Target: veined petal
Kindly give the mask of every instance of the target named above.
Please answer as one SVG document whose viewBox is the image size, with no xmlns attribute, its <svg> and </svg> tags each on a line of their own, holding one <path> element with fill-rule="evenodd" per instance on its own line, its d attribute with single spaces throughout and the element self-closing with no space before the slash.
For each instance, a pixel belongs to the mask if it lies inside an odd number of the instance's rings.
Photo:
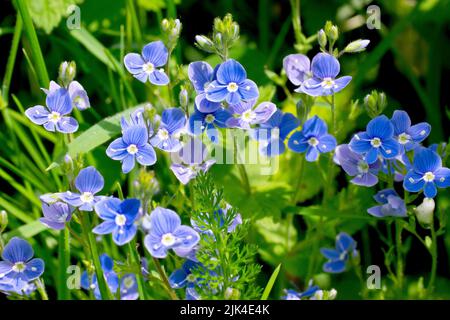
<svg viewBox="0 0 450 320">
<path fill-rule="evenodd" d="M 296 92 L 303 93 L 307 94 L 314 97 L 325 95 L 325 90 L 322 86 L 322 80 L 318 78 L 310 78 L 303 82 L 301 86 L 295 90 Z"/>
<path fill-rule="evenodd" d="M 246 100 L 257 99 L 259 96 L 259 91 L 257 86 L 255 82 L 251 80 L 247 79 L 242 82 L 239 85 L 238 91 L 242 99 Z"/>
<path fill-rule="evenodd" d="M 372 147 L 372 146 L 369 140 L 370 138 L 365 132 L 362 132 L 355 134 L 352 138 L 349 144 L 349 148 L 354 152 L 358 154 L 363 154 L 369 151 Z"/>
<path fill-rule="evenodd" d="M 276 111 L 277 109 L 276 105 L 270 102 L 261 102 L 254 110 L 254 112 L 256 116 L 254 120 L 252 120 L 251 124 L 257 124 L 266 122 Z"/>
<path fill-rule="evenodd" d="M 162 85 L 166 85 L 169 83 L 169 79 L 165 72 L 162 70 L 156 69 L 158 70 L 155 70 L 149 74 L 148 75 L 148 79 L 152 84 L 162 86 Z"/>
<path fill-rule="evenodd" d="M 395 110 L 391 119 L 391 121 L 394 127 L 394 132 L 396 136 L 406 132 L 411 126 L 411 121 L 409 116 L 406 111 L 400 110 Z"/>
<path fill-rule="evenodd" d="M 425 182 L 423 190 L 424 190 L 424 193 L 425 197 L 429 198 L 433 198 L 435 197 L 437 193 L 437 189 L 435 183 L 433 182 Z"/>
<path fill-rule="evenodd" d="M 176 237 L 177 241 L 176 245 L 173 247 L 180 247 L 189 248 L 193 247 L 198 243 L 200 239 L 200 235 L 192 228 L 188 226 L 182 226 L 184 225 L 177 227 L 173 234 Z"/>
<path fill-rule="evenodd" d="M 186 166 L 181 164 L 171 164 L 170 168 L 178 180 L 184 185 L 186 185 L 191 179 L 195 178 L 197 174 L 191 170 Z"/>
<path fill-rule="evenodd" d="M 303 125 L 302 131 L 305 137 L 314 137 L 319 138 L 324 135 L 327 134 L 327 129 L 328 131 L 327 125 L 324 121 L 317 116 L 316 115 L 306 121 Z"/>
<path fill-rule="evenodd" d="M 212 80 L 213 76 L 213 70 L 211 66 L 207 62 L 201 61 L 195 61 L 197 62 L 190 63 L 188 67 L 188 76 L 195 89 L 197 93 L 202 93 L 204 90 L 206 85 Z"/>
<path fill-rule="evenodd" d="M 290 132 L 297 128 L 300 124 L 300 120 L 297 117 L 290 113 L 285 113 L 282 117 L 282 119 L 280 125 L 279 124 L 280 131 L 279 133 L 280 139 L 284 140 Z"/>
<path fill-rule="evenodd" d="M 392 124 L 389 120 L 385 115 L 380 115 L 370 121 L 367 126 L 367 134 L 372 138 L 378 138 L 382 140 L 389 139 L 393 137 L 394 132 L 394 128 Z"/>
<path fill-rule="evenodd" d="M 129 155 L 127 151 L 127 149 L 128 145 L 124 142 L 122 138 L 117 138 L 109 145 L 106 151 L 107 156 L 115 160 L 122 160 L 127 156 Z"/>
<path fill-rule="evenodd" d="M 120 205 L 120 210 L 121 214 L 125 215 L 126 219 L 126 225 L 130 225 L 133 224 L 137 217 L 139 213 L 140 205 L 140 200 L 133 198 L 129 199 L 125 199 Z"/>
<path fill-rule="evenodd" d="M 61 88 L 51 92 L 47 95 L 46 102 L 46 104 L 49 110 L 54 112 L 58 112 L 61 116 L 70 113 L 72 110 L 72 102 L 70 98 L 70 96 L 68 92 L 65 88 Z"/>
<path fill-rule="evenodd" d="M 289 80 L 296 86 L 299 86 L 306 80 L 310 77 L 310 61 L 308 57 L 302 54 L 290 54 L 283 59 L 283 67 Z"/>
<path fill-rule="evenodd" d="M 339 92 L 345 88 L 350 82 L 352 79 L 352 77 L 350 76 L 344 76 L 334 80 L 334 87 L 331 88 L 331 94 Z"/>
<path fill-rule="evenodd" d="M 423 174 L 427 172 L 433 172 L 442 167 L 442 161 L 439 155 L 435 152 L 427 148 L 423 148 L 423 149 L 416 151 L 413 162 L 413 165 L 416 172 Z"/>
<path fill-rule="evenodd" d="M 407 173 L 405 177 L 404 176 L 403 185 L 404 189 L 410 192 L 418 192 L 423 189 L 425 183 L 422 175 L 418 174 L 411 170 Z"/>
<path fill-rule="evenodd" d="M 417 124 L 410 127 L 405 133 L 409 134 L 414 142 L 419 143 L 426 139 L 429 135 L 431 131 L 431 125 L 425 122 L 424 122 Z"/>
<path fill-rule="evenodd" d="M 132 144 L 133 144 L 138 147 L 143 145 L 147 143 L 148 141 L 148 133 L 146 128 L 142 126 L 132 126 L 124 130 L 122 139 L 124 143 L 128 146 Z"/>
<path fill-rule="evenodd" d="M 156 157 L 156 153 L 154 149 L 151 145 L 147 143 L 139 148 L 138 152 L 136 155 L 136 161 L 140 164 L 145 166 L 149 166 L 155 164 L 157 159 Z"/>
<path fill-rule="evenodd" d="M 206 95 L 206 99 L 207 99 L 212 102 L 220 102 L 224 101 L 227 97 L 229 93 L 229 92 L 226 85 L 219 84 L 218 81 L 214 81 L 208 85 L 205 90 Z"/>
<path fill-rule="evenodd" d="M 151 235 L 149 233 L 144 239 L 144 244 L 146 248 L 154 258 L 165 258 L 167 255 L 167 251 L 168 249 L 159 242 L 155 242 L 156 239 Z"/>
<path fill-rule="evenodd" d="M 220 65 L 218 69 L 216 75 L 218 83 L 227 85 L 231 82 L 238 84 L 244 81 L 247 77 L 246 71 L 240 63 L 233 59 L 229 59 Z"/>
<path fill-rule="evenodd" d="M 2 254 L 2 258 L 6 261 L 12 263 L 22 262 L 26 262 L 30 260 L 33 256 L 34 252 L 30 244 L 26 241 L 22 239 L 17 237 L 13 237 L 4 248 Z"/>
<path fill-rule="evenodd" d="M 438 188 L 446 188 L 450 186 L 450 169 L 448 168 L 439 168 L 441 169 L 437 169 L 434 173 L 435 175 L 435 179 L 434 181 Z"/>
<path fill-rule="evenodd" d="M 77 131 L 79 126 L 77 121 L 72 117 L 62 117 L 56 124 L 56 130 L 62 133 L 73 133 Z"/>
<path fill-rule="evenodd" d="M 130 73 L 134 75 L 136 74 L 143 73 L 143 66 L 145 62 L 139 54 L 135 53 L 128 53 L 124 58 L 124 64 L 126 68 Z"/>
<path fill-rule="evenodd" d="M 288 146 L 292 151 L 300 153 L 305 152 L 309 145 L 304 135 L 299 131 L 297 131 L 292 134 L 288 141 Z"/>
<path fill-rule="evenodd" d="M 81 192 L 89 192 L 94 194 L 102 190 L 104 186 L 104 180 L 102 176 L 96 168 L 90 165 L 89 167 L 82 169 L 75 180 L 75 185 L 77 189 Z"/>
<path fill-rule="evenodd" d="M 106 220 L 114 220 L 118 213 L 120 209 L 121 200 L 117 198 L 105 198 L 97 203 L 95 206 L 95 210 L 97 214 L 101 219 Z"/>
<path fill-rule="evenodd" d="M 115 221 L 108 220 L 103 222 L 94 228 L 92 231 L 94 234 L 103 235 L 112 233 L 116 228 L 117 226 L 115 222 Z"/>
<path fill-rule="evenodd" d="M 377 184 L 378 182 L 378 177 L 375 175 L 369 172 L 361 174 L 359 174 L 354 177 L 350 182 L 356 185 L 368 187 L 371 187 Z"/>
<path fill-rule="evenodd" d="M 382 141 L 382 145 L 380 149 L 381 154 L 382 154 L 385 159 L 390 159 L 394 158 L 399 155 L 400 150 L 400 146 L 398 142 L 396 140 L 391 138 L 392 139 L 386 139 Z"/>
<path fill-rule="evenodd" d="M 130 172 L 135 166 L 135 155 L 128 154 L 122 161 L 122 172 L 126 174 Z"/>
<path fill-rule="evenodd" d="M 176 133 L 185 128 L 186 124 L 186 117 L 183 111 L 179 108 L 168 108 L 170 109 L 165 109 L 162 114 L 162 123 L 164 124 L 164 128 L 171 134 L 172 134 Z"/>
<path fill-rule="evenodd" d="M 152 211 L 150 216 L 151 224 L 151 232 L 158 236 L 161 236 L 168 233 L 173 233 L 181 224 L 181 220 L 177 213 L 169 209 L 166 209 L 161 207 L 157 207 Z"/>
<path fill-rule="evenodd" d="M 320 152 L 323 153 L 330 152 L 335 149 L 337 143 L 335 138 L 331 135 L 330 134 L 326 134 L 317 139 L 319 140 L 319 144 L 317 146 Z"/>
<path fill-rule="evenodd" d="M 318 53 L 313 59 L 311 65 L 311 69 L 314 76 L 321 79 L 328 78 L 334 79 L 339 74 L 340 70 L 340 65 L 338 60 L 333 56 L 327 53 Z"/>
<path fill-rule="evenodd" d="M 195 105 L 198 110 L 199 111 L 203 113 L 211 113 L 221 108 L 221 103 L 219 102 L 213 102 L 207 99 L 206 94 L 207 93 L 201 93 L 196 96 L 195 101 Z M 221 101 L 224 99 L 220 100 Z"/>
<path fill-rule="evenodd" d="M 118 228 L 115 229 L 112 234 L 113 240 L 117 245 L 121 246 L 131 241 L 135 235 L 137 231 L 137 226 L 133 224 L 131 225 L 126 225 L 122 227 Z"/>
<path fill-rule="evenodd" d="M 38 278 L 43 274 L 45 267 L 44 261 L 43 260 L 39 258 L 35 258 L 26 263 L 26 267 L 23 273 L 25 277 L 29 282 Z"/>
<path fill-rule="evenodd" d="M 145 60 L 145 61 L 150 62 L 156 67 L 160 67 L 166 64 L 168 59 L 168 51 L 163 42 L 161 41 L 155 41 L 146 45 L 142 50 L 142 55 Z"/>
<path fill-rule="evenodd" d="M 313 162 L 317 160 L 319 156 L 319 152 L 317 148 L 312 146 L 308 146 L 306 152 L 306 154 L 305 159 L 309 162 Z"/>
<path fill-rule="evenodd" d="M 43 125 L 44 123 L 48 122 L 49 111 L 43 106 L 41 105 L 36 105 L 36 106 L 29 108 L 25 111 L 25 115 L 34 123 L 39 125 Z"/>
</svg>

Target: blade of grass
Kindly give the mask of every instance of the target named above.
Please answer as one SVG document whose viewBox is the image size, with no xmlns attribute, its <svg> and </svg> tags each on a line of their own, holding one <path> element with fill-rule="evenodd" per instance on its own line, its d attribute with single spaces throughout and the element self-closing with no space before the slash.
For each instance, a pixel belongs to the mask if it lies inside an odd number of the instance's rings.
<svg viewBox="0 0 450 320">
<path fill-rule="evenodd" d="M 274 285 L 279 273 L 281 268 L 281 264 L 279 264 L 275 270 L 273 272 L 265 288 L 261 297 L 261 300 L 267 300 Z"/>
</svg>

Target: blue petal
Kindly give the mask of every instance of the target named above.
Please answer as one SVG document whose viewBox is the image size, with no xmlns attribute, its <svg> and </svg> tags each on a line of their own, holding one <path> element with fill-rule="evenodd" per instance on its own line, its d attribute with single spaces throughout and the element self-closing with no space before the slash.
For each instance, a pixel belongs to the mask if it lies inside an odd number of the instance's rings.
<svg viewBox="0 0 450 320">
<path fill-rule="evenodd" d="M 168 108 L 170 109 L 165 109 L 162 114 L 162 123 L 164 124 L 164 128 L 171 134 L 172 134 L 176 133 L 185 128 L 186 122 L 186 117 L 183 111 L 179 108 Z"/>
<path fill-rule="evenodd" d="M 325 263 L 323 266 L 323 270 L 324 272 L 333 273 L 340 273 L 344 271 L 346 266 L 346 265 L 345 261 L 339 260 L 335 260 Z"/>
<path fill-rule="evenodd" d="M 22 262 L 26 262 L 30 260 L 33 256 L 34 252 L 30 244 L 26 241 L 22 239 L 17 237 L 13 237 L 4 248 L 2 253 L 2 257 L 5 261 L 13 263 Z"/>
<path fill-rule="evenodd" d="M 134 75 L 138 74 L 143 73 L 143 66 L 145 62 L 139 54 L 135 53 L 128 53 L 124 58 L 124 64 L 126 68 L 130 73 Z"/>
<path fill-rule="evenodd" d="M 280 125 L 279 124 L 280 131 L 279 136 L 280 134 L 280 139 L 284 140 L 290 132 L 297 128 L 300 124 L 300 120 L 297 117 L 290 113 L 285 113 L 282 118 Z"/>
<path fill-rule="evenodd" d="M 303 126 L 302 131 L 305 137 L 314 137 L 319 138 L 327 133 L 327 126 L 325 122 L 317 116 L 316 115 L 306 121 Z"/>
<path fill-rule="evenodd" d="M 214 115 L 215 119 L 214 124 L 221 128 L 226 128 L 226 124 L 228 120 L 229 119 L 233 116 L 231 114 L 229 111 L 222 108 L 214 112 Z"/>
<path fill-rule="evenodd" d="M 169 249 L 162 245 L 159 238 L 157 240 L 154 236 L 155 235 L 148 234 L 144 239 L 144 244 L 146 248 L 154 258 L 165 258 L 167 255 L 167 250 Z"/>
<path fill-rule="evenodd" d="M 219 131 L 211 124 L 209 124 L 207 129 L 206 131 L 207 135 L 211 142 L 217 144 L 219 141 L 220 140 L 219 135 Z"/>
<path fill-rule="evenodd" d="M 94 234 L 102 235 L 109 234 L 113 232 L 117 226 L 115 222 L 116 221 L 110 220 L 103 222 L 94 228 L 92 231 Z"/>
<path fill-rule="evenodd" d="M 126 174 L 130 172 L 135 166 L 135 156 L 130 154 L 128 154 L 122 161 L 122 172 Z"/>
<path fill-rule="evenodd" d="M 206 95 L 206 99 L 207 99 L 212 102 L 220 102 L 224 101 L 227 97 L 229 93 L 229 92 L 226 85 L 222 85 L 217 82 L 219 81 L 214 81 L 208 85 L 205 90 Z"/>
<path fill-rule="evenodd" d="M 297 131 L 292 134 L 288 141 L 288 146 L 292 151 L 300 153 L 305 152 L 309 145 L 305 137 L 302 132 Z"/>
<path fill-rule="evenodd" d="M 148 62 L 150 62 L 156 67 L 160 67 L 166 64 L 168 59 L 168 51 L 163 42 L 161 41 L 155 41 L 146 45 L 142 50 L 142 55 L 144 59 Z"/>
<path fill-rule="evenodd" d="M 65 115 L 71 112 L 72 110 L 72 102 L 70 98 L 70 96 L 68 92 L 65 88 L 60 88 L 48 94 L 46 100 L 46 104 L 50 111 L 57 112 L 61 115 Z"/>
<path fill-rule="evenodd" d="M 257 124 L 266 122 L 276 111 L 277 109 L 276 105 L 270 102 L 262 102 L 254 109 L 255 117 L 251 122 L 253 124 Z"/>
<path fill-rule="evenodd" d="M 0 274 L 1 274 L 5 276 L 12 271 L 12 268 L 14 264 L 10 262 L 4 261 L 0 261 Z M 2 279 L 3 278 L 0 278 L 0 282 Z"/>
<path fill-rule="evenodd" d="M 197 95 L 195 99 L 195 104 L 196 108 L 201 112 L 206 113 L 216 112 L 215 111 L 221 108 L 221 103 L 219 102 L 213 102 L 208 100 L 206 96 L 206 93 L 202 93 L 198 95 Z"/>
<path fill-rule="evenodd" d="M 312 146 L 309 146 L 307 149 L 305 159 L 309 162 L 313 162 L 317 160 L 319 156 L 319 152 L 317 148 Z"/>
<path fill-rule="evenodd" d="M 44 123 L 44 125 L 43 125 L 46 130 L 52 132 L 54 132 L 56 127 L 55 123 L 53 122 L 49 122 L 51 121 Z"/>
<path fill-rule="evenodd" d="M 344 76 L 334 80 L 334 87 L 331 88 L 331 93 L 328 94 L 331 94 L 336 93 L 341 91 L 342 90 L 349 84 L 352 79 L 352 77 L 350 76 Z"/>
<path fill-rule="evenodd" d="M 260 149 L 262 154 L 266 156 L 276 156 L 284 153 L 285 151 L 285 146 L 283 141 L 279 139 L 272 139 L 274 140 L 270 140 L 268 144 Z"/>
<path fill-rule="evenodd" d="M 424 189 L 423 187 L 425 197 L 429 198 L 433 198 L 435 197 L 437 193 L 437 189 L 435 183 L 433 182 L 426 182 L 424 185 Z"/>
<path fill-rule="evenodd" d="M 335 138 L 331 135 L 327 134 L 320 137 L 319 140 L 318 148 L 321 153 L 325 153 L 330 152 L 335 149 L 337 143 Z"/>
<path fill-rule="evenodd" d="M 400 149 L 400 144 L 394 139 L 386 139 L 382 141 L 382 145 L 380 149 L 380 153 L 382 154 L 385 159 L 390 159 L 394 158 L 399 155 Z"/>
<path fill-rule="evenodd" d="M 378 151 L 380 151 L 376 148 L 371 147 L 365 156 L 365 160 L 369 165 L 375 163 L 378 159 Z"/>
<path fill-rule="evenodd" d="M 229 59 L 220 65 L 218 69 L 216 74 L 217 80 L 220 84 L 224 84 L 226 85 L 232 82 L 239 84 L 244 81 L 247 77 L 246 71 L 240 63 L 233 59 Z"/>
<path fill-rule="evenodd" d="M 106 254 L 102 254 L 100 257 L 100 261 L 103 271 L 107 273 L 113 271 L 114 263 L 114 261 Z"/>
<path fill-rule="evenodd" d="M 95 210 L 98 215 L 98 216 L 104 220 L 114 220 L 116 216 L 120 209 L 121 200 L 116 198 L 105 198 L 97 203 L 95 206 Z"/>
<path fill-rule="evenodd" d="M 324 248 L 320 249 L 321 254 L 327 259 L 331 260 L 335 260 L 339 259 L 340 255 L 340 252 L 334 249 L 333 249 Z"/>
<path fill-rule="evenodd" d="M 378 192 L 377 193 L 374 197 L 375 201 L 376 201 L 381 204 L 386 204 L 388 201 L 388 197 L 390 196 L 394 196 L 398 197 L 398 196 L 397 192 L 393 189 L 385 189 Z"/>
<path fill-rule="evenodd" d="M 349 144 L 349 148 L 354 152 L 358 154 L 363 154 L 367 152 L 371 149 L 372 149 L 372 146 L 369 140 L 370 138 L 365 132 L 361 132 L 359 133 L 354 135 L 351 140 Z"/>
<path fill-rule="evenodd" d="M 338 60 L 333 56 L 329 54 L 325 53 L 318 53 L 313 59 L 311 65 L 311 69 L 314 76 L 321 79 L 328 78 L 334 79 L 339 73 L 340 69 L 340 65 Z"/>
<path fill-rule="evenodd" d="M 179 226 L 174 232 L 173 235 L 177 238 L 177 242 L 176 247 L 180 247 L 189 248 L 193 247 L 198 243 L 200 239 L 200 235 L 193 228 L 186 226 L 181 225 L 183 226 Z"/>
<path fill-rule="evenodd" d="M 427 172 L 433 172 L 438 169 L 442 167 L 442 161 L 437 153 L 427 148 L 424 148 L 418 151 L 417 151 L 414 157 L 413 164 L 415 171 L 419 173 L 424 174 Z"/>
<path fill-rule="evenodd" d="M 27 264 L 26 262 L 26 267 L 23 273 L 27 280 L 30 281 L 34 280 L 38 278 L 43 274 L 45 267 L 44 261 L 41 259 L 37 258 L 30 260 Z"/>
<path fill-rule="evenodd" d="M 375 175 L 369 172 L 367 173 L 363 173 L 365 174 L 355 176 L 350 182 L 356 185 L 368 187 L 371 187 L 377 184 L 378 182 L 378 177 Z"/>
<path fill-rule="evenodd" d="M 152 229 L 151 227 L 151 232 L 158 236 L 161 236 L 167 233 L 173 233 L 181 224 L 181 220 L 177 213 L 169 209 L 166 209 L 161 207 L 157 207 L 152 211 L 150 217 L 151 223 Z"/>
<path fill-rule="evenodd" d="M 127 225 L 130 224 L 134 223 L 138 215 L 140 206 L 140 200 L 136 199 L 125 199 L 120 205 L 120 212 L 127 217 Z"/>
<path fill-rule="evenodd" d="M 72 117 L 62 117 L 56 124 L 56 130 L 62 133 L 73 133 L 77 131 L 79 126 L 78 127 L 78 122 Z"/>
<path fill-rule="evenodd" d="M 406 111 L 400 110 L 395 110 L 392 117 L 391 121 L 394 127 L 394 132 L 396 136 L 397 136 L 403 133 L 406 133 L 407 131 L 411 126 L 411 121 L 409 116 Z"/>
<path fill-rule="evenodd" d="M 336 247 L 338 250 L 345 251 L 350 251 L 355 249 L 356 245 L 356 243 L 354 239 L 348 234 L 344 232 L 342 232 L 338 234 L 336 238 Z"/>
<path fill-rule="evenodd" d="M 167 152 L 175 152 L 179 151 L 182 147 L 182 146 L 181 142 L 177 139 L 175 138 L 171 138 L 163 140 L 157 135 L 156 135 L 150 139 L 150 143 L 155 147 Z"/>
<path fill-rule="evenodd" d="M 184 185 L 185 185 L 192 179 L 196 177 L 196 174 L 191 170 L 187 166 L 179 164 L 173 164 L 169 167 L 175 175 L 178 180 Z"/>
<path fill-rule="evenodd" d="M 236 104 L 240 102 L 241 101 L 241 97 L 239 93 L 237 92 L 229 92 L 226 97 L 225 101 L 230 105 Z"/>
<path fill-rule="evenodd" d="M 204 92 L 205 86 L 212 80 L 213 76 L 213 70 L 211 66 L 207 63 L 203 61 L 198 61 L 189 64 L 188 69 L 188 76 L 195 89 L 198 94 Z"/>
<path fill-rule="evenodd" d="M 137 226 L 133 224 L 131 225 L 126 225 L 120 228 L 116 228 L 113 232 L 113 240 L 117 245 L 121 246 L 131 241 L 135 235 L 137 231 Z"/>
<path fill-rule="evenodd" d="M 407 130 L 407 134 L 409 134 L 414 142 L 419 143 L 426 139 L 430 133 L 431 131 L 431 125 L 425 122 L 423 122 L 412 126 Z"/>
<path fill-rule="evenodd" d="M 259 96 L 259 91 L 257 86 L 255 82 L 251 80 L 247 79 L 245 80 L 239 84 L 238 92 L 240 95 L 242 99 L 246 100 L 257 99 Z"/>
<path fill-rule="evenodd" d="M 148 75 L 148 79 L 152 84 L 162 86 L 162 85 L 166 85 L 169 83 L 169 79 L 165 72 L 162 70 L 155 70 Z"/>
<path fill-rule="evenodd" d="M 266 122 L 262 123 L 260 127 L 263 128 L 268 129 L 281 127 L 281 125 L 283 118 L 286 115 L 279 109 L 277 109 L 273 114 Z M 285 119 L 286 124 L 289 124 L 289 121 L 286 121 L 289 119 Z M 293 115 L 289 113 L 289 115 Z"/>
<path fill-rule="evenodd" d="M 89 167 L 82 169 L 79 173 L 75 181 L 75 185 L 77 189 L 81 192 L 89 192 L 94 194 L 102 190 L 104 186 L 104 180 L 102 176 L 95 167 L 89 165 Z"/>
<path fill-rule="evenodd" d="M 72 81 L 69 85 L 68 91 L 72 101 L 73 105 L 79 110 L 85 110 L 89 108 L 90 106 L 90 102 L 87 93 L 83 87 L 80 83 L 76 81 Z"/>
<path fill-rule="evenodd" d="M 370 138 L 374 138 L 376 137 L 382 140 L 389 139 L 393 137 L 394 132 L 394 128 L 392 124 L 389 120 L 385 115 L 380 115 L 382 116 L 378 116 L 370 121 L 367 126 L 367 133 Z"/>
<path fill-rule="evenodd" d="M 327 90 L 326 89 L 322 87 L 322 80 L 318 78 L 310 78 L 302 83 L 301 87 L 297 88 L 295 91 L 300 93 L 304 93 L 314 97 L 332 94 L 332 90 L 328 90 L 328 93 L 326 92 Z"/>
<path fill-rule="evenodd" d="M 149 166 L 155 164 L 157 159 L 155 151 L 153 147 L 149 144 L 145 144 L 139 148 L 138 152 L 136 155 L 136 161 L 140 164 L 145 166 Z"/>
<path fill-rule="evenodd" d="M 199 112 L 198 110 L 194 110 L 196 111 L 190 116 L 189 121 L 189 130 L 191 134 L 197 135 L 202 133 L 206 127 L 205 127 L 204 123 L 204 119 L 207 114 Z"/>
<path fill-rule="evenodd" d="M 171 287 L 172 288 L 177 289 L 185 287 L 187 283 L 187 274 L 182 268 L 174 271 L 169 277 L 169 283 Z"/>
<path fill-rule="evenodd" d="M 115 160 L 122 160 L 129 155 L 127 151 L 127 149 L 128 145 L 124 142 L 122 138 L 117 138 L 109 145 L 106 151 L 107 156 Z"/>
<path fill-rule="evenodd" d="M 423 189 L 425 183 L 422 175 L 418 174 L 411 170 L 407 173 L 405 177 L 404 176 L 403 185 L 404 189 L 410 192 L 418 192 Z"/>
<path fill-rule="evenodd" d="M 39 125 L 43 125 L 44 123 L 48 122 L 48 118 L 49 112 L 44 106 L 38 105 L 33 107 L 29 108 L 25 111 L 25 115 L 34 123 Z"/>
<path fill-rule="evenodd" d="M 438 188 L 446 188 L 450 186 L 450 169 L 448 168 L 439 168 L 441 169 L 437 169 L 434 173 L 435 175 L 435 179 L 434 181 Z"/>
<path fill-rule="evenodd" d="M 375 217 L 382 218 L 384 217 L 384 215 L 381 209 L 382 209 L 382 206 L 380 205 L 372 207 L 368 209 L 367 208 L 367 212 L 371 215 Z"/>
<path fill-rule="evenodd" d="M 139 147 L 147 143 L 148 141 L 148 133 L 146 128 L 142 126 L 133 126 L 124 130 L 122 139 L 124 143 L 128 146 L 132 144 L 133 144 Z"/>
<path fill-rule="evenodd" d="M 290 54 L 283 59 L 283 67 L 289 80 L 296 86 L 300 86 L 303 82 L 309 78 L 310 74 L 310 61 L 308 57 L 302 54 Z"/>
</svg>

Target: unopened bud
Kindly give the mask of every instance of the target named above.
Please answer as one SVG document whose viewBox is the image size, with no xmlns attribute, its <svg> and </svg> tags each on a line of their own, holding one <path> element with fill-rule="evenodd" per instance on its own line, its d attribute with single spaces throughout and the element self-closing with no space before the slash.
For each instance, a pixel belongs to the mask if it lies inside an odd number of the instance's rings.
<svg viewBox="0 0 450 320">
<path fill-rule="evenodd" d="M 414 210 L 416 217 L 420 224 L 421 224 L 426 227 L 430 226 L 433 222 L 433 216 L 435 207 L 435 203 L 433 199 L 434 198 L 424 198 L 423 202 Z"/>
<path fill-rule="evenodd" d="M 0 233 L 2 233 L 6 228 L 8 224 L 8 215 L 6 211 L 5 210 L 1 210 L 0 213 Z"/>
<path fill-rule="evenodd" d="M 76 63 L 73 61 L 69 62 L 65 61 L 60 64 L 59 71 L 59 82 L 60 82 L 62 86 L 67 87 L 72 82 L 75 77 L 76 73 Z"/>
<path fill-rule="evenodd" d="M 356 53 L 364 51 L 370 42 L 370 40 L 363 40 L 359 39 L 350 43 L 345 47 L 344 52 L 347 53 Z"/>
<path fill-rule="evenodd" d="M 208 37 L 201 35 L 197 35 L 195 38 L 197 47 L 205 51 L 210 53 L 214 52 L 214 43 Z"/>
<path fill-rule="evenodd" d="M 165 32 L 167 32 L 169 29 L 170 25 L 168 19 L 163 19 L 161 22 L 161 29 Z"/>
<path fill-rule="evenodd" d="M 318 42 L 321 48 L 325 48 L 327 44 L 327 37 L 325 32 L 322 28 L 318 33 Z"/>
<path fill-rule="evenodd" d="M 182 89 L 179 94 L 179 98 L 180 106 L 184 108 L 186 108 L 187 107 L 189 102 L 188 93 L 186 89 Z"/>
<path fill-rule="evenodd" d="M 371 118 L 374 118 L 381 114 L 387 105 L 386 95 L 382 92 L 378 92 L 374 90 L 364 98 L 364 105 L 368 114 Z"/>
</svg>

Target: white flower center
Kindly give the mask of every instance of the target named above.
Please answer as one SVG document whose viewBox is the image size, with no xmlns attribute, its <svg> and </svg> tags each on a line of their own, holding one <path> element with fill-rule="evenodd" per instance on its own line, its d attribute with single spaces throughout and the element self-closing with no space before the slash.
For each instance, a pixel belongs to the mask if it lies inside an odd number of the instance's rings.
<svg viewBox="0 0 450 320">
<path fill-rule="evenodd" d="M 248 110 L 246 111 L 242 114 L 241 119 L 246 122 L 250 122 L 256 118 L 256 114 L 251 110 Z"/>
<path fill-rule="evenodd" d="M 169 139 L 169 134 L 167 130 L 163 128 L 161 129 L 159 129 L 157 134 L 158 136 L 161 140 L 165 140 Z"/>
<path fill-rule="evenodd" d="M 83 192 L 85 193 L 81 194 L 80 199 L 83 203 L 91 203 L 94 199 L 94 197 L 92 193 L 90 192 Z"/>
<path fill-rule="evenodd" d="M 167 233 L 162 236 L 161 242 L 163 246 L 168 247 L 174 245 L 176 241 L 176 239 L 172 233 Z"/>
<path fill-rule="evenodd" d="M 215 118 L 213 114 L 208 114 L 205 118 L 205 122 L 209 124 L 214 122 Z"/>
<path fill-rule="evenodd" d="M 138 151 L 138 149 L 136 145 L 134 144 L 130 144 L 127 148 L 127 152 L 132 155 L 136 154 Z"/>
<path fill-rule="evenodd" d="M 330 89 L 336 87 L 335 81 L 332 78 L 328 77 L 326 79 L 325 77 L 321 83 L 321 86 L 326 89 Z"/>
<path fill-rule="evenodd" d="M 14 264 L 12 268 L 13 271 L 19 273 L 25 271 L 26 267 L 25 263 L 23 262 L 18 262 Z"/>
<path fill-rule="evenodd" d="M 237 91 L 239 87 L 238 86 L 235 82 L 230 82 L 227 86 L 227 90 L 230 92 L 235 92 Z"/>
<path fill-rule="evenodd" d="M 432 182 L 435 178 L 435 175 L 431 172 L 426 172 L 423 176 L 424 181 L 428 182 Z"/>
<path fill-rule="evenodd" d="M 123 282 L 124 285 L 126 289 L 128 289 L 132 288 L 135 283 L 134 278 L 130 276 L 131 277 L 126 277 Z"/>
<path fill-rule="evenodd" d="M 361 161 L 358 162 L 357 169 L 359 173 L 367 173 L 369 170 L 369 166 L 366 162 L 361 160 Z"/>
<path fill-rule="evenodd" d="M 148 74 L 149 74 L 155 71 L 155 67 L 154 66 L 151 62 L 149 62 L 145 63 L 142 67 L 143 71 Z"/>
<path fill-rule="evenodd" d="M 372 138 L 374 139 L 370 140 L 371 145 L 376 148 L 382 147 L 381 146 L 382 144 L 380 139 L 376 137 L 377 138 Z"/>
<path fill-rule="evenodd" d="M 398 142 L 403 145 L 408 143 L 409 142 L 411 138 L 410 135 L 406 134 L 407 133 L 403 133 L 398 136 Z"/>
<path fill-rule="evenodd" d="M 121 214 L 117 214 L 119 215 L 116 215 L 115 220 L 116 225 L 120 227 L 124 226 L 126 224 L 127 220 L 126 216 Z"/>
<path fill-rule="evenodd" d="M 61 118 L 61 116 L 59 112 L 54 111 L 52 112 L 48 115 L 48 119 L 50 122 L 57 123 Z"/>
<path fill-rule="evenodd" d="M 315 137 L 311 137 L 308 141 L 308 143 L 309 145 L 314 147 L 318 145 L 319 143 L 319 142 Z"/>
<path fill-rule="evenodd" d="M 196 281 L 196 277 L 192 274 L 189 274 L 186 278 L 187 281 L 191 283 L 195 282 Z"/>
</svg>

